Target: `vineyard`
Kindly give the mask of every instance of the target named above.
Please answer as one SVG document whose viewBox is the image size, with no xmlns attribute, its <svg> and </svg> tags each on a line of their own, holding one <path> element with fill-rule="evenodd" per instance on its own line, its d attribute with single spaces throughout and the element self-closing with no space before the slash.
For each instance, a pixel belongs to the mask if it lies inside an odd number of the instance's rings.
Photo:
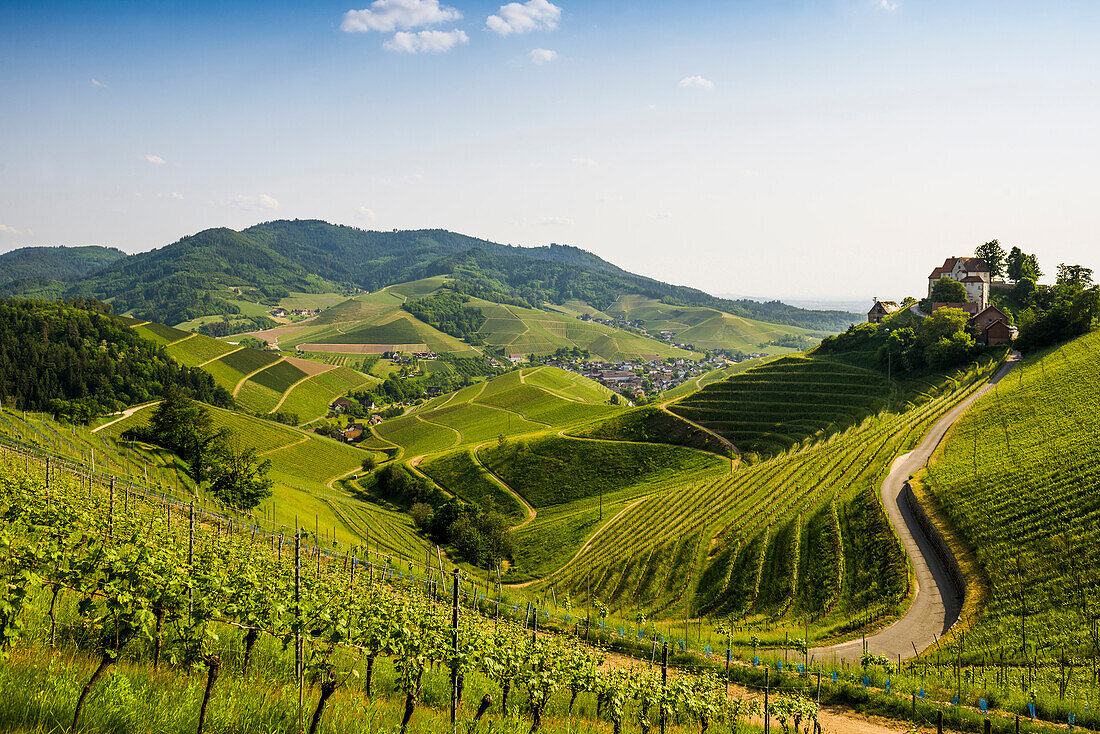
<svg viewBox="0 0 1100 734">
<path fill-rule="evenodd" d="M 110 697 L 130 681 L 125 673 L 139 667 L 206 683 L 183 693 L 191 708 L 173 728 L 238 730 L 242 708 L 247 722 L 272 713 L 243 702 L 219 701 L 219 678 L 252 678 L 284 691 L 263 704 L 285 713 L 267 724 L 278 731 L 343 731 L 352 711 L 335 705 L 334 695 L 365 701 L 394 699 L 381 716 L 401 712 L 400 729 L 406 732 L 416 717 L 429 719 L 426 727 L 412 726 L 411 731 L 431 731 L 439 716 L 417 710 L 440 702 L 439 689 L 446 683 L 451 723 L 504 716 L 527 719 L 533 732 L 545 719 L 605 719 L 617 733 L 627 723 L 678 730 L 742 721 L 759 709 L 749 699 L 731 698 L 714 672 L 664 681 L 656 673 L 601 667 L 601 654 L 572 637 L 538 632 L 538 610 L 526 609 L 518 625 L 488 587 L 445 574 L 442 567 L 401 562 L 361 547 L 341 554 L 307 533 L 271 534 L 150 495 L 80 484 L 64 472 L 44 472 L 39 464 L 7 458 L 0 484 L 0 509 L 8 521 L 0 532 L 6 550 L 0 569 L 5 579 L 1 652 L 10 661 L 0 679 L 12 675 L 10 664 L 33 658 L 34 650 L 62 649 L 98 663 L 84 684 L 52 674 L 38 700 L 52 701 L 75 694 L 64 711 L 30 707 L 24 714 L 46 728 L 104 728 L 115 714 Z M 810 719 L 816 707 L 804 698 L 790 695 L 772 699 L 772 715 Z M 12 701 L 0 707 L 10 716 Z"/>
<path fill-rule="evenodd" d="M 890 396 L 890 388 L 884 376 L 870 370 L 806 356 L 790 356 L 769 362 L 719 382 L 715 382 L 671 405 L 670 411 L 723 435 L 745 453 L 772 456 L 844 430 L 873 416 L 886 407 Z"/>
<path fill-rule="evenodd" d="M 981 659 L 1005 657 L 1022 665 L 1040 658 L 1088 660 L 1095 672 L 1100 644 L 1095 620 L 1100 596 L 1097 514 L 1100 510 L 1100 459 L 1095 448 L 1100 434 L 1100 332 L 1094 332 L 1048 351 L 1030 356 L 961 420 L 921 479 L 977 555 L 990 584 L 989 600 L 967 637 L 966 655 Z"/>
</svg>

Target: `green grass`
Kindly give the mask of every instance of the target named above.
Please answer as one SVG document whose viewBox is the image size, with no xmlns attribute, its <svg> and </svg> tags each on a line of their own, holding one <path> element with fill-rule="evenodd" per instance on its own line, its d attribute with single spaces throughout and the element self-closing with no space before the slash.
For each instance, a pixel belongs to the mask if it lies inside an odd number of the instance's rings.
<svg viewBox="0 0 1100 734">
<path fill-rule="evenodd" d="M 1100 527 L 1095 520 L 1100 513 L 1100 457 L 1096 450 L 1100 432 L 1100 332 L 1093 332 L 1051 350 L 1031 355 L 966 413 L 955 427 L 929 469 L 920 477 L 965 540 L 975 550 L 990 585 L 989 603 L 980 610 L 969 638 L 1002 640 L 1012 658 L 1018 658 L 1022 632 L 1030 646 L 1065 650 L 1068 655 L 1092 655 L 1091 613 L 1100 583 Z"/>
<path fill-rule="evenodd" d="M 890 389 L 885 377 L 876 372 L 815 357 L 789 356 L 753 368 L 722 381 L 715 382 L 669 406 L 672 412 L 719 433 L 735 444 L 741 452 L 770 456 L 800 446 L 803 442 L 820 440 L 861 422 L 885 408 L 890 395 Z"/>
<path fill-rule="evenodd" d="M 515 520 L 521 520 L 527 516 L 522 505 L 509 493 L 502 488 L 474 458 L 471 451 L 467 449 L 444 455 L 420 465 L 420 469 L 438 484 L 446 487 L 462 499 L 488 510 L 494 510 Z"/>
<path fill-rule="evenodd" d="M 570 434 L 581 437 L 624 441 L 660 443 L 683 446 L 724 455 L 731 455 L 730 449 L 711 435 L 673 414 L 668 413 L 657 406 L 644 406 L 621 413 L 607 420 Z"/>
<path fill-rule="evenodd" d="M 234 399 L 241 408 L 254 413 L 269 413 L 278 404 L 282 396 L 281 394 L 252 380 L 248 380 L 241 387 Z"/>
<path fill-rule="evenodd" d="M 573 439 L 556 435 L 529 440 L 511 440 L 502 445 L 493 444 L 480 450 L 479 456 L 488 467 L 536 508 L 547 507 L 597 495 L 602 492 L 609 494 L 625 488 L 645 483 L 654 483 L 684 474 L 708 475 L 728 469 L 728 464 L 713 456 L 678 447 Z"/>
</svg>

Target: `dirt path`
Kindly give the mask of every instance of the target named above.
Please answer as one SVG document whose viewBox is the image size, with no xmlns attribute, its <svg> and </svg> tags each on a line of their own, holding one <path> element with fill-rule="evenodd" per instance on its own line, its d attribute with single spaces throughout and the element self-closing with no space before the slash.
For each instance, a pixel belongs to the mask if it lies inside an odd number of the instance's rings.
<svg viewBox="0 0 1100 734">
<path fill-rule="evenodd" d="M 304 382 L 317 375 L 306 375 L 306 376 L 296 381 L 284 391 L 278 403 L 268 412 L 273 413 L 277 412 L 292 391 L 298 386 Z M 316 374 L 325 374 L 323 372 Z"/>
<path fill-rule="evenodd" d="M 987 392 L 1011 370 L 1019 359 L 1019 353 L 1013 353 L 1009 360 L 989 382 L 956 406 L 936 422 L 914 450 L 895 459 L 889 474 L 882 484 L 881 496 L 890 521 L 910 558 L 916 580 L 916 595 L 906 614 L 892 625 L 866 639 L 867 650 L 890 659 L 911 657 L 929 647 L 958 621 L 963 601 L 963 590 L 959 589 L 936 553 L 934 544 L 919 524 L 902 489 L 909 478 L 925 465 L 950 428 L 969 408 L 975 401 Z M 863 648 L 862 639 L 813 649 L 809 652 L 820 660 L 859 661 Z"/>
<path fill-rule="evenodd" d="M 125 410 L 115 419 L 96 428 L 92 429 L 91 433 L 97 433 L 105 428 L 128 418 L 141 410 L 158 405 L 160 400 L 133 407 Z"/>
<path fill-rule="evenodd" d="M 472 449 L 471 453 L 474 460 L 489 476 L 491 479 L 523 505 L 528 517 L 520 523 L 512 527 L 511 530 L 515 531 L 520 529 L 531 523 L 537 516 L 537 511 L 525 498 L 513 489 L 505 482 L 482 461 L 478 455 L 478 451 L 487 446 L 491 445 L 492 442 L 486 442 Z"/>
</svg>

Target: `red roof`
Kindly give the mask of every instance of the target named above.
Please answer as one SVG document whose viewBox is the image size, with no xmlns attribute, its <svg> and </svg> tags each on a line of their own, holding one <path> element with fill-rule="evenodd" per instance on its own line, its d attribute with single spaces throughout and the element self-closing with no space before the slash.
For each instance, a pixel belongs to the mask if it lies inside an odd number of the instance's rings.
<svg viewBox="0 0 1100 734">
<path fill-rule="evenodd" d="M 974 275 L 969 275 L 960 282 L 966 283 L 981 282 L 985 282 L 980 276 Z"/>
</svg>

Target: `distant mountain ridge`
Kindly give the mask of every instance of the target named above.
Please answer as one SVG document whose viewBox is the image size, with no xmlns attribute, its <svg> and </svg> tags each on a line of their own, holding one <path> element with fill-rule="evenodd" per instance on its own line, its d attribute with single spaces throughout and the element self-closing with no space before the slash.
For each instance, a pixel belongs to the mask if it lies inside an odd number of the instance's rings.
<svg viewBox="0 0 1100 734">
<path fill-rule="evenodd" d="M 61 246 L 49 247 L 26 247 L 0 254 L 0 293 L 17 293 L 55 297 L 64 291 L 68 282 L 78 279 L 127 257 L 126 253 L 116 248 L 92 245 L 72 247 Z"/>
<path fill-rule="evenodd" d="M 111 300 L 118 313 L 131 312 L 145 319 L 172 324 L 203 316 L 235 312 L 228 289 L 237 286 L 255 287 L 273 299 L 292 291 L 319 293 L 344 287 L 373 291 L 386 286 L 438 275 L 450 275 L 457 291 L 489 300 L 535 307 L 576 298 L 602 310 L 623 294 L 639 294 L 675 305 L 707 306 L 748 318 L 826 331 L 842 330 L 858 317 L 838 311 L 808 311 L 777 302 L 720 299 L 693 288 L 673 285 L 632 273 L 579 248 L 555 244 L 538 247 L 514 247 L 443 230 L 370 231 L 314 220 L 280 220 L 255 225 L 239 232 L 225 228 L 209 229 L 184 238 L 171 245 L 123 258 L 74 281 L 63 293 Z M 26 291 L 0 287 L 0 294 L 15 295 Z"/>
</svg>

